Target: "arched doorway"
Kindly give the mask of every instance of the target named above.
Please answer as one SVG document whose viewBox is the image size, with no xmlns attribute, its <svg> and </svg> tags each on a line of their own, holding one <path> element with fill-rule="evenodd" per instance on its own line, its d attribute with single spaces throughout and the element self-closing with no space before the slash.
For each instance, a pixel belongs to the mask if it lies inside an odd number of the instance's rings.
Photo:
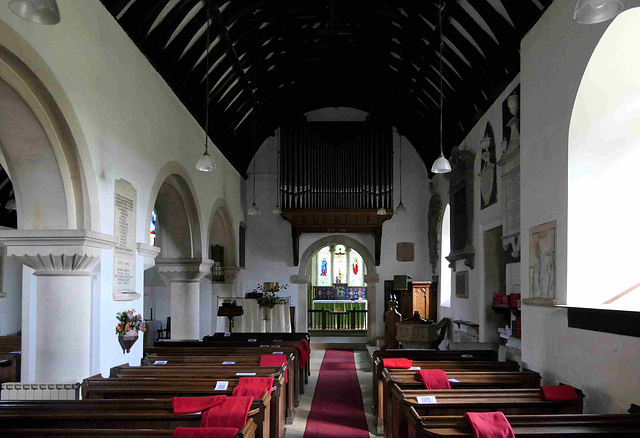
<svg viewBox="0 0 640 438">
<path fill-rule="evenodd" d="M 361 257 L 362 265 L 359 269 L 363 269 L 363 281 L 366 285 L 367 305 L 366 324 L 367 340 L 373 339 L 375 331 L 376 313 L 376 285 L 379 281 L 374 260 L 369 250 L 362 243 L 348 236 L 333 235 L 319 239 L 307 248 L 300 259 L 299 272 L 297 277 L 298 291 L 298 331 L 305 331 L 309 329 L 308 312 L 309 304 L 309 285 L 314 283 L 312 279 L 314 269 L 312 261 L 317 260 L 317 254 L 324 248 L 335 248 L 339 245 L 345 248 L 352 249 Z"/>
</svg>

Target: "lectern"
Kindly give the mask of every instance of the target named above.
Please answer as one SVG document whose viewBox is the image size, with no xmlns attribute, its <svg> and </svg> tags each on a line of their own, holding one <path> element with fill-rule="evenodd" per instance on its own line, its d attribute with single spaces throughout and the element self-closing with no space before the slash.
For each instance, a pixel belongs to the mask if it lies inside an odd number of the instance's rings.
<svg viewBox="0 0 640 438">
<path fill-rule="evenodd" d="M 217 316 L 225 316 L 229 318 L 229 332 L 232 332 L 234 323 L 232 318 L 236 316 L 241 316 L 244 314 L 243 307 L 237 305 L 235 301 L 230 302 L 223 302 L 221 306 L 219 306 Z"/>
</svg>

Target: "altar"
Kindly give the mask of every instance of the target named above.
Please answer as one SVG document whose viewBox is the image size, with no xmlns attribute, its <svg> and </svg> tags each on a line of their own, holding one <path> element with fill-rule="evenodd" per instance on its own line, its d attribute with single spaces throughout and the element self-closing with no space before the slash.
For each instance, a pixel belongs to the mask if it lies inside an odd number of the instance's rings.
<svg viewBox="0 0 640 438">
<path fill-rule="evenodd" d="M 237 333 L 244 332 L 291 332 L 291 320 L 289 306 L 289 298 L 286 298 L 286 304 L 276 304 L 270 312 L 270 319 L 265 320 L 265 312 L 258 304 L 257 299 L 240 298 L 219 297 L 216 309 L 221 306 L 223 301 L 233 299 L 238 306 L 242 306 L 244 313 L 242 316 L 234 317 L 234 325 L 233 332 Z M 216 317 L 216 332 L 229 332 L 229 321 L 227 317 Z"/>
<path fill-rule="evenodd" d="M 367 311 L 367 300 L 314 300 L 312 303 L 312 309 L 316 311 L 321 310 L 326 310 L 330 312 L 327 317 L 327 329 L 334 329 L 338 328 L 338 320 L 336 314 L 341 313 L 347 314 L 352 313 L 349 317 L 355 319 L 354 326 L 359 329 L 367 329 L 367 312 L 350 312 L 353 311 Z M 321 322 L 320 317 L 316 317 L 310 322 L 310 326 L 315 329 L 320 328 Z M 349 327 L 352 321 L 348 321 Z"/>
</svg>

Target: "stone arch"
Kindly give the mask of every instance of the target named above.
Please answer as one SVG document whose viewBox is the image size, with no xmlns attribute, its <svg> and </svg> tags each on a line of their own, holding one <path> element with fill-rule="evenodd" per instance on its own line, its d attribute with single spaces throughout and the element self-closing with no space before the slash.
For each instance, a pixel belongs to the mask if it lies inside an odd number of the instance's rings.
<svg viewBox="0 0 640 438">
<path fill-rule="evenodd" d="M 98 227 L 99 208 L 96 183 L 87 147 L 80 129 L 72 130 L 67 120 L 77 123 L 77 119 L 64 92 L 39 56 L 7 26 L 2 23 L 0 30 L 7 31 L 7 38 L 4 42 L 19 50 L 20 58 L 6 47 L 0 45 L 0 147 L 14 186 L 19 229 L 90 229 Z M 36 73 L 22 61 L 22 57 L 37 61 L 38 71 L 55 90 L 51 92 Z M 63 107 L 58 105 L 58 100 L 62 101 Z"/>
<path fill-rule="evenodd" d="M 372 340 L 375 336 L 376 312 L 376 285 L 379 281 L 374 258 L 368 248 L 360 242 L 352 237 L 341 235 L 331 235 L 319 239 L 311 244 L 304 252 L 300 260 L 298 274 L 295 279 L 298 286 L 298 306 L 300 310 L 298 313 L 298 331 L 307 331 L 307 284 L 311 281 L 307 273 L 308 266 L 314 254 L 322 248 L 327 246 L 341 244 L 356 250 L 361 256 L 368 272 L 364 277 L 367 284 L 367 298 L 368 302 L 367 325 L 367 341 Z"/>
<path fill-rule="evenodd" d="M 237 266 L 237 249 L 235 235 L 234 222 L 229 212 L 229 208 L 224 198 L 218 198 L 214 203 L 209 220 L 208 233 L 209 233 L 207 242 L 211 245 L 218 243 L 224 247 L 224 258 L 225 266 L 233 267 Z"/>
<path fill-rule="evenodd" d="M 166 208 L 166 212 L 161 213 L 157 211 L 159 226 L 171 224 L 171 231 L 178 234 L 173 236 L 176 246 L 169 248 L 162 248 L 162 242 L 156 242 L 162 250 L 160 258 L 189 258 L 198 259 L 203 258 L 202 237 L 198 211 L 192 183 L 185 168 L 177 162 L 169 162 L 160 170 L 152 188 L 145 218 L 145 224 L 150 224 L 152 212 L 159 202 Z M 170 211 L 173 221 L 169 222 L 165 221 Z M 145 232 L 145 243 L 149 243 L 149 235 Z M 186 242 L 177 242 L 177 239 L 186 238 Z M 187 224 L 186 228 L 179 229 L 180 224 Z"/>
</svg>

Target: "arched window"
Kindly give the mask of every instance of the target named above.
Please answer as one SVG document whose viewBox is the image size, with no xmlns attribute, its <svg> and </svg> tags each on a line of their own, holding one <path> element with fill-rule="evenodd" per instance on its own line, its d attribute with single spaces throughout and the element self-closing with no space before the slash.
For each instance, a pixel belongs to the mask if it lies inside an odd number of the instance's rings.
<svg viewBox="0 0 640 438">
<path fill-rule="evenodd" d="M 152 216 L 150 226 L 150 244 L 151 246 L 155 246 L 156 235 L 157 225 L 157 217 L 156 212 L 154 209 L 152 212 Z"/>
<path fill-rule="evenodd" d="M 639 285 L 640 235 L 637 231 L 640 205 L 637 199 L 640 188 L 638 165 L 640 161 L 640 68 L 637 55 L 637 42 L 640 37 L 640 8 L 632 8 L 622 13 L 610 24 L 595 49 L 584 72 L 571 115 L 568 144 L 567 281 L 567 305 L 579 307 L 604 307 L 625 310 L 640 311 L 640 289 L 632 287 Z M 595 286 L 595 279 L 604 280 L 602 286 Z"/>
<path fill-rule="evenodd" d="M 337 283 L 355 287 L 361 286 L 365 286 L 364 279 L 365 269 L 361 255 L 355 250 L 342 245 L 322 247 L 315 255 L 316 274 L 314 284 L 316 286 L 331 286 Z"/>
<path fill-rule="evenodd" d="M 450 205 L 446 204 L 442 222 L 441 233 L 440 269 L 440 275 L 438 284 L 440 295 L 440 305 L 444 307 L 451 307 L 451 270 L 449 267 L 448 261 L 445 257 L 450 253 Z"/>
</svg>

